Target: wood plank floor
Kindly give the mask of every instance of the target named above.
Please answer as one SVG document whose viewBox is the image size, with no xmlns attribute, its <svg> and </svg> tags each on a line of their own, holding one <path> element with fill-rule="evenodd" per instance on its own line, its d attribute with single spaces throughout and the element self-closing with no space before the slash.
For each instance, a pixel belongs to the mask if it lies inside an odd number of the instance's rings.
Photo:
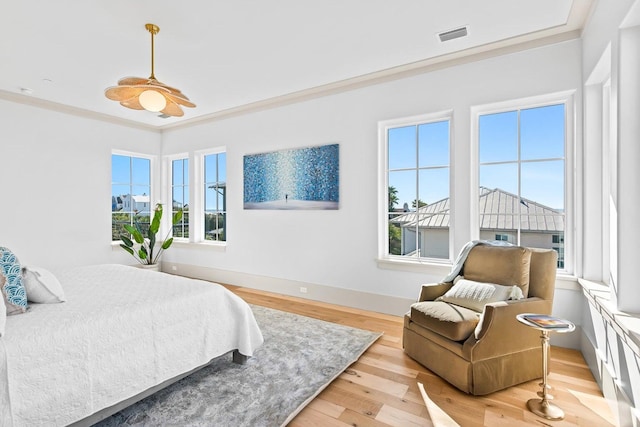
<svg viewBox="0 0 640 427">
<path fill-rule="evenodd" d="M 461 426 L 594 426 L 615 426 L 615 420 L 580 352 L 552 346 L 549 381 L 556 402 L 566 413 L 563 421 L 548 421 L 529 412 L 526 407 L 526 400 L 536 397 L 540 381 L 533 381 L 482 397 L 475 397 L 462 393 L 407 356 L 402 349 L 402 318 L 388 315 L 281 295 L 236 286 L 224 285 L 249 303 L 277 309 L 385 334 L 351 366 L 322 392 L 290 423 L 291 427 L 364 426 L 433 426 L 417 385 L 418 380 L 423 383 L 430 398 Z"/>
</svg>

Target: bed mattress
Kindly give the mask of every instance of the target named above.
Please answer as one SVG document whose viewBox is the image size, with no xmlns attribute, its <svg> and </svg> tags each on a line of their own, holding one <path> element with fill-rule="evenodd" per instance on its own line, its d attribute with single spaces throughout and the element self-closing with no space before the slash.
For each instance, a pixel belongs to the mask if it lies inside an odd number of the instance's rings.
<svg viewBox="0 0 640 427">
<path fill-rule="evenodd" d="M 57 275 L 65 291 L 67 302 L 56 304 L 30 304 L 29 312 L 7 317 L 6 335 L 0 339 L 0 424 L 4 426 L 53 426 L 66 425 L 84 418 L 102 409 L 113 405 L 235 349 L 249 357 L 264 341 L 250 307 L 241 299 L 220 285 L 121 265 L 100 265 L 66 270 Z"/>
</svg>

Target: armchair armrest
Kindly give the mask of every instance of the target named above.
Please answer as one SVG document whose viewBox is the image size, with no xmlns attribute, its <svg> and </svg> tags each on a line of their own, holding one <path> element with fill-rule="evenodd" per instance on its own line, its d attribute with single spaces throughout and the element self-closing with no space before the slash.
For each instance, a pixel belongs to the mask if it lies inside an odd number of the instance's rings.
<svg viewBox="0 0 640 427">
<path fill-rule="evenodd" d="M 428 301 L 432 301 L 441 296 L 445 294 L 453 285 L 453 283 L 448 282 L 444 283 L 424 284 L 423 283 L 418 301 L 419 302 Z"/>
<path fill-rule="evenodd" d="M 540 342 L 539 338 L 540 332 L 532 328 L 528 328 L 516 319 L 517 314 L 529 312 L 533 313 L 550 314 L 552 301 L 534 297 L 519 300 L 498 302 L 486 304 L 480 321 L 478 339 L 474 333 L 463 343 L 463 352 L 469 361 L 486 359 L 509 353 L 539 346 Z"/>
</svg>

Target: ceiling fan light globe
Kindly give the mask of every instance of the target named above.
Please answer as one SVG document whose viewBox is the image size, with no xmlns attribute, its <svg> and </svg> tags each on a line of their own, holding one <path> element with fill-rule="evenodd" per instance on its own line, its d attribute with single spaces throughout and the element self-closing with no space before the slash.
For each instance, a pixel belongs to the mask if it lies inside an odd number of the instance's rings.
<svg viewBox="0 0 640 427">
<path fill-rule="evenodd" d="M 152 90 L 145 90 L 140 94 L 139 99 L 139 103 L 145 110 L 153 112 L 158 112 L 162 110 L 166 107 L 166 99 L 163 95 L 156 91 Z"/>
</svg>

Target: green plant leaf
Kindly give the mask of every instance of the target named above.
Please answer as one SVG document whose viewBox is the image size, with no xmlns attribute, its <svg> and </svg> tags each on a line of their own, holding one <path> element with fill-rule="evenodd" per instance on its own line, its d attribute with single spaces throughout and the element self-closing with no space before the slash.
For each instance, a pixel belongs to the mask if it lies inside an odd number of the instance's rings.
<svg viewBox="0 0 640 427">
<path fill-rule="evenodd" d="M 163 209 L 161 204 L 157 204 L 155 210 L 153 218 L 149 228 L 149 231 L 154 233 L 154 234 L 158 232 L 163 212 Z"/>
<path fill-rule="evenodd" d="M 171 245 L 173 241 L 173 237 L 170 238 L 164 241 L 161 247 L 163 250 L 168 249 Z"/>
<path fill-rule="evenodd" d="M 120 248 L 121 247 L 131 254 L 131 255 L 135 257 L 135 253 L 134 253 L 133 249 L 123 244 L 120 244 Z"/>
<path fill-rule="evenodd" d="M 128 248 L 132 248 L 133 247 L 133 243 L 129 237 L 125 235 L 121 235 L 121 239 L 123 242 Z M 123 246 L 122 244 L 121 246 Z"/>
<path fill-rule="evenodd" d="M 183 215 L 183 211 L 182 210 L 178 210 L 173 216 L 173 225 L 177 224 L 182 219 Z"/>
<path fill-rule="evenodd" d="M 150 231 L 149 232 L 149 248 L 152 253 L 156 243 L 156 235 Z"/>
<path fill-rule="evenodd" d="M 123 226 L 132 236 L 134 239 L 138 244 L 142 244 L 144 241 L 144 239 L 141 232 L 140 233 L 139 227 L 131 227 L 133 226 L 127 224 Z"/>
<path fill-rule="evenodd" d="M 143 260 L 147 259 L 147 256 L 148 254 L 146 249 L 143 245 L 138 252 L 138 256 Z"/>
</svg>

